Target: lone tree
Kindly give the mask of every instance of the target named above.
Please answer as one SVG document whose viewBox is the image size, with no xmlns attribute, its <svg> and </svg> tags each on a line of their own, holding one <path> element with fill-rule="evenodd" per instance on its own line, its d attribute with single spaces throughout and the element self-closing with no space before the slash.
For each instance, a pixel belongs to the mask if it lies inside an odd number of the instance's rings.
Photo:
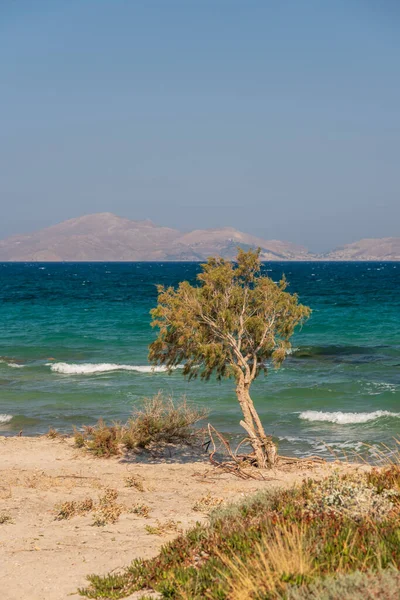
<svg viewBox="0 0 400 600">
<path fill-rule="evenodd" d="M 169 369 L 183 363 L 183 373 L 191 378 L 199 376 L 207 381 L 214 372 L 218 379 L 234 376 L 236 383 L 236 393 L 243 415 L 240 425 L 247 431 L 258 467 L 273 466 L 277 457 L 277 447 L 266 434 L 250 395 L 250 385 L 261 372 L 267 373 L 266 361 L 271 360 L 276 367 L 282 363 L 291 347 L 290 340 L 296 326 L 304 322 L 310 314 L 310 308 L 299 304 L 297 295 L 285 291 L 287 284 L 284 278 L 277 284 L 270 278 L 261 275 L 260 250 L 246 252 L 239 249 L 235 263 L 219 258 L 210 258 L 197 277 L 199 285 L 195 287 L 184 281 L 177 288 L 158 286 L 158 306 L 151 311 L 152 326 L 159 328 L 158 338 L 150 345 L 149 358 L 153 364 L 165 365 Z"/>
</svg>

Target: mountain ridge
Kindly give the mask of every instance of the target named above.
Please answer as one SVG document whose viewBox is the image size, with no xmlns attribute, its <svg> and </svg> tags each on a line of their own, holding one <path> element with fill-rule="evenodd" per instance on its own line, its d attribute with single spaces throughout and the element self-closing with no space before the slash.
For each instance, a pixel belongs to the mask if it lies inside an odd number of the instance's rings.
<svg viewBox="0 0 400 600">
<path fill-rule="evenodd" d="M 261 260 L 293 261 L 336 260 L 400 260 L 400 238 L 367 238 L 345 245 L 325 254 L 313 254 L 303 246 L 280 240 L 267 240 L 237 230 L 231 227 L 204 229 L 196 229 L 186 233 L 172 228 L 156 225 L 151 220 L 137 221 L 117 216 L 112 213 L 106 212 L 86 215 L 64 221 L 32 233 L 13 235 L 0 241 L 0 261 L 6 262 L 99 261 L 194 261 L 203 260 L 212 255 L 220 255 L 226 258 L 234 258 L 238 246 L 245 248 L 261 247 Z"/>
</svg>

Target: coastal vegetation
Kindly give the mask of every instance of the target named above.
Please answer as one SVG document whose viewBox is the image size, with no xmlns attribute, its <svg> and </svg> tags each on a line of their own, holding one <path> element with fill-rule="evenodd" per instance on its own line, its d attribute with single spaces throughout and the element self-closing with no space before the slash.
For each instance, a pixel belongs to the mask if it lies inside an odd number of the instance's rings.
<svg viewBox="0 0 400 600">
<path fill-rule="evenodd" d="M 86 450 L 95 456 L 105 458 L 119 454 L 125 450 L 145 449 L 155 444 L 176 443 L 192 443 L 196 438 L 198 433 L 191 427 L 207 416 L 207 410 L 190 405 L 185 398 L 176 402 L 170 397 L 165 398 L 161 392 L 152 398 L 145 399 L 140 407 L 134 410 L 132 415 L 125 424 L 119 423 L 108 424 L 101 418 L 95 426 L 84 426 L 81 430 L 75 429 L 74 433 L 75 445 Z"/>
<path fill-rule="evenodd" d="M 92 524 L 96 526 L 103 526 L 110 523 L 115 523 L 124 510 L 123 506 L 117 502 L 118 496 L 117 490 L 110 488 L 106 488 L 96 504 L 92 498 L 88 497 L 80 501 L 66 501 L 56 507 L 55 521 L 68 520 L 76 516 L 93 513 L 93 520 Z"/>
<path fill-rule="evenodd" d="M 319 599 L 328 600 L 385 598 L 391 600 L 398 599 L 400 558 L 400 466 L 393 464 L 381 469 L 365 470 L 344 474 L 339 471 L 320 481 L 305 479 L 301 485 L 290 489 L 259 492 L 240 503 L 215 510 L 206 525 L 200 524 L 165 545 L 157 557 L 149 560 L 136 560 L 123 573 L 112 573 L 105 577 L 89 576 L 90 586 L 79 591 L 81 595 L 90 598 L 123 598 L 139 590 L 154 590 L 163 598 L 173 600 L 268 600 L 281 599 L 294 600 Z"/>
<path fill-rule="evenodd" d="M 287 282 L 283 277 L 279 283 L 261 274 L 260 249 L 256 251 L 239 249 L 235 262 L 219 258 L 210 258 L 197 277 L 199 285 L 193 286 L 185 280 L 177 288 L 158 286 L 158 306 L 151 311 L 153 327 L 159 330 L 157 338 L 150 346 L 149 359 L 155 365 L 163 365 L 171 369 L 183 364 L 183 373 L 190 378 L 199 376 L 206 381 L 214 374 L 219 379 L 231 377 L 235 379 L 237 397 L 243 416 L 240 423 L 245 430 L 253 450 L 253 464 L 261 468 L 274 466 L 277 459 L 277 448 L 271 437 L 267 436 L 250 395 L 250 389 L 253 382 L 261 372 L 266 374 L 269 360 L 276 368 L 281 365 L 291 347 L 290 339 L 296 327 L 304 322 L 310 315 L 310 308 L 299 304 L 297 295 L 286 292 Z"/>
<path fill-rule="evenodd" d="M 6 513 L 2 512 L 4 513 L 0 513 L 0 525 L 13 522 L 11 516 Z"/>
</svg>

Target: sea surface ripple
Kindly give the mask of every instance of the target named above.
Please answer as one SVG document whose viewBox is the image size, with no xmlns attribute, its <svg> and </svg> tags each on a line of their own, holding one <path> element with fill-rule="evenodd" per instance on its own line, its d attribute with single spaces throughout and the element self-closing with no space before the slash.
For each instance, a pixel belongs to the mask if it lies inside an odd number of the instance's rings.
<svg viewBox="0 0 400 600">
<path fill-rule="evenodd" d="M 200 267 L 194 263 L 2 263 L 0 269 L 0 435 L 14 435 L 22 429 L 25 435 L 42 434 L 51 426 L 67 432 L 75 426 L 92 423 L 100 418 L 124 420 L 138 402 L 162 389 L 177 398 L 185 394 L 189 400 L 207 405 L 211 412 L 210 419 L 217 428 L 240 439 L 239 412 L 232 381 L 188 382 L 179 369 L 168 375 L 163 368 L 153 369 L 147 359 L 147 348 L 154 335 L 150 327 L 149 311 L 156 304 L 156 284 L 176 285 L 184 279 L 194 282 Z M 311 319 L 294 337 L 293 350 L 280 370 L 270 369 L 267 378 L 260 377 L 254 385 L 253 396 L 266 428 L 278 440 L 281 452 L 297 455 L 318 454 L 328 456 L 361 451 L 366 443 L 372 453 L 377 443 L 394 444 L 394 438 L 400 436 L 400 263 L 269 263 L 263 268 L 276 281 L 284 272 L 290 283 L 290 287 L 313 311 Z"/>
</svg>

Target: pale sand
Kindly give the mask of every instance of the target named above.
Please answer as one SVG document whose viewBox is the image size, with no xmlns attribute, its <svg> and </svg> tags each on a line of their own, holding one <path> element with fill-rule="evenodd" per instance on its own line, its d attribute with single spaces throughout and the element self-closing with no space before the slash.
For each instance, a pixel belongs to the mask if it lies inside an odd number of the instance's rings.
<svg viewBox="0 0 400 600">
<path fill-rule="evenodd" d="M 72 440 L 53 440 L 46 438 L 0 437 L 0 514 L 5 513 L 12 517 L 13 522 L 0 524 L 0 599 L 5 600 L 63 600 L 80 597 L 76 594 L 77 588 L 86 584 L 86 576 L 91 573 L 102 574 L 129 565 L 134 558 L 155 556 L 162 544 L 178 534 L 174 533 L 161 537 L 147 534 L 145 526 L 174 519 L 184 530 L 207 516 L 193 510 L 194 503 L 207 494 L 227 500 L 236 500 L 257 490 L 288 486 L 300 481 L 306 476 L 321 477 L 335 468 L 332 464 L 315 467 L 298 466 L 289 472 L 268 473 L 266 481 L 242 480 L 232 475 L 224 474 L 210 465 L 206 457 L 193 452 L 183 453 L 153 460 L 137 458 L 96 459 L 73 447 Z M 55 521 L 55 506 L 62 502 L 90 497 L 96 500 L 106 486 L 118 489 L 120 503 L 128 508 L 141 501 L 150 507 L 151 514 L 149 519 L 125 512 L 115 524 L 98 527 L 92 525 L 93 515 L 76 516 L 69 520 Z M 126 486 L 125 478 L 131 474 L 139 475 L 143 480 L 145 492 Z"/>
</svg>

